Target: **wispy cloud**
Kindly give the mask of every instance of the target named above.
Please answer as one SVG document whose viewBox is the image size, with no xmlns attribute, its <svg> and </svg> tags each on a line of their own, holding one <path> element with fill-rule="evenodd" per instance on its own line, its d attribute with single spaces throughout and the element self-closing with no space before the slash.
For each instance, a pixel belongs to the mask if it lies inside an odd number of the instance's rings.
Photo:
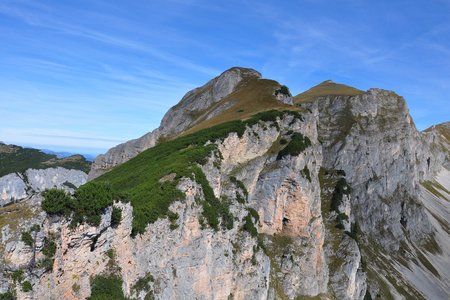
<svg viewBox="0 0 450 300">
<path fill-rule="evenodd" d="M 52 145 L 62 145 L 76 147 L 91 147 L 96 144 L 98 148 L 106 149 L 125 141 L 124 140 L 110 139 L 110 138 L 91 136 L 77 136 L 77 132 L 72 132 L 50 128 L 19 129 L 13 128 L 2 128 L 0 131 L 0 140 L 1 140 L 7 143 L 15 143 L 19 144 L 25 141 L 29 144 Z"/>
<path fill-rule="evenodd" d="M 107 33 L 101 32 L 80 26 L 75 26 L 55 18 L 44 12 L 44 16 L 41 8 L 41 14 L 30 11 L 28 7 L 20 7 L 8 6 L 4 4 L 0 6 L 0 13 L 18 18 L 30 25 L 44 28 L 92 40 L 98 42 L 107 44 L 140 52 L 154 57 L 175 65 L 197 72 L 203 73 L 209 75 L 216 75 L 220 72 L 213 68 L 197 64 L 189 60 L 184 58 L 159 49 L 153 44 L 144 43 Z M 33 2 L 32 7 L 36 9 Z M 45 12 L 50 8 L 46 7 Z"/>
<path fill-rule="evenodd" d="M 125 141 L 123 140 L 119 140 L 106 138 L 96 137 L 84 137 L 76 136 L 60 135 L 56 135 L 42 134 L 37 136 L 44 137 L 55 139 L 64 139 L 73 140 L 92 141 L 110 142 L 115 143 L 121 143 Z M 31 136 L 30 134 L 26 134 L 23 136 Z"/>
</svg>

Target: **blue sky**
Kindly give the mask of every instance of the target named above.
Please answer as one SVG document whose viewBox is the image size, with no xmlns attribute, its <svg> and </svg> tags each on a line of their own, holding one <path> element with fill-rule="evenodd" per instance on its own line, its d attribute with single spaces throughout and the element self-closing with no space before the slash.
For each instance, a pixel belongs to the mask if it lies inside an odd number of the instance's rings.
<svg viewBox="0 0 450 300">
<path fill-rule="evenodd" d="M 380 1 L 345 0 L 335 1 L 308 0 L 302 1 L 206 1 L 184 0 L 154 1 L 71 1 L 1 0 L 0 5 L 0 141 L 25 145 L 35 145 L 56 150 L 99 153 L 121 142 L 138 137 L 157 127 L 164 113 L 189 90 L 202 84 L 232 66 L 252 67 L 267 77 L 288 85 L 295 95 L 327 79 L 365 89 L 377 87 L 393 90 L 405 97 L 418 128 L 423 129 L 433 124 L 450 120 L 450 0 Z"/>
</svg>

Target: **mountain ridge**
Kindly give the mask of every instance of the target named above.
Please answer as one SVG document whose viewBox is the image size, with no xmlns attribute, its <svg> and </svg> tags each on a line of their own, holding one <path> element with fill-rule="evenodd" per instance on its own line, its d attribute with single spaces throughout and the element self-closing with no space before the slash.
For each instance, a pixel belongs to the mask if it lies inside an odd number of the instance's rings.
<svg viewBox="0 0 450 300">
<path fill-rule="evenodd" d="M 0 177 L 7 174 L 17 172 L 23 172 L 27 169 L 31 168 L 38 169 L 43 169 L 53 167 L 63 167 L 81 170 L 88 173 L 90 169 L 90 162 L 85 159 L 82 155 L 76 154 L 62 158 L 58 158 L 56 154 L 46 154 L 43 150 L 23 147 L 15 145 L 2 143 L 0 141 L 0 161 L 2 161 L 0 168 Z"/>
<path fill-rule="evenodd" d="M 236 88 L 244 86 L 246 82 L 258 82 L 261 78 L 261 74 L 253 69 L 234 67 L 227 70 L 201 87 L 191 90 L 185 94 L 179 103 L 170 108 L 163 118 L 159 127 L 141 137 L 116 146 L 103 155 L 99 155 L 94 162 L 89 177 L 92 179 L 102 174 L 113 167 L 126 161 L 144 150 L 154 146 L 161 140 L 169 139 L 174 136 L 195 125 L 201 120 L 205 121 L 225 111 L 229 111 L 230 107 L 234 105 L 233 101 L 224 102 L 223 105 L 216 106 L 214 111 L 207 111 L 214 105 L 234 92 Z M 264 81 L 271 87 L 264 92 L 264 97 L 272 99 L 271 105 L 278 102 L 291 101 L 290 94 L 285 97 L 281 95 L 277 97 L 274 93 L 277 88 L 281 88 L 281 85 L 274 81 Z M 266 110 L 271 109 L 268 106 Z M 269 89 L 273 87 L 273 91 Z"/>
<path fill-rule="evenodd" d="M 349 86 L 335 83 L 330 80 L 325 81 L 307 91 L 293 97 L 287 87 L 273 80 L 263 79 L 261 73 L 253 69 L 238 67 L 232 67 L 202 86 L 187 92 L 177 104 L 170 108 L 163 118 L 159 127 L 141 137 L 113 147 L 104 154 L 97 157 L 93 164 L 89 176 L 90 180 L 97 177 L 113 167 L 124 162 L 161 141 L 173 138 L 178 134 L 184 131 L 188 134 L 200 129 L 215 125 L 221 122 L 250 117 L 254 113 L 274 109 L 296 109 L 301 110 L 301 102 L 314 100 L 318 96 L 329 94 L 332 90 L 336 95 L 357 95 L 365 92 Z M 237 94 L 236 99 L 231 98 Z M 295 104 L 296 107 L 289 107 Z"/>
<path fill-rule="evenodd" d="M 231 76 L 231 83 L 218 84 L 220 76 L 207 83 L 204 87 L 187 93 L 182 104 L 172 109 L 175 122 L 148 134 L 154 142 L 150 146 L 141 140 L 125 147 L 135 147 L 134 152 L 118 151 L 112 155 L 114 167 L 106 159 L 99 175 L 71 194 L 58 190 L 35 194 L 29 199 L 13 205 L 16 210 L 32 208 L 33 214 L 25 213 L 13 219 L 2 219 L 2 233 L 7 232 L 0 245 L 5 272 L 0 272 L 0 293 L 11 289 L 21 299 L 31 295 L 9 279 L 21 269 L 24 277 L 32 283 L 33 295 L 47 299 L 61 294 L 68 299 L 112 297 L 144 299 L 216 298 L 221 299 L 444 299 L 450 297 L 450 286 L 446 278 L 450 277 L 450 161 L 448 135 L 449 123 L 440 124 L 422 132 L 417 131 L 404 98 L 391 91 L 373 88 L 365 92 L 327 81 L 309 90 L 306 101 L 296 101 L 287 88 L 274 81 L 263 79 L 253 73 L 245 79 L 236 67 L 224 77 Z M 21 241 L 20 233 L 39 231 L 27 244 Z M 214 85 L 226 87 L 219 97 L 211 96 Z M 57 246 L 49 255 L 44 245 L 50 240 Z M 263 104 L 260 109 L 252 109 L 258 100 Z M 36 258 L 40 262 L 34 266 L 29 263 Z M 31 250 L 35 244 L 36 257 Z"/>
</svg>

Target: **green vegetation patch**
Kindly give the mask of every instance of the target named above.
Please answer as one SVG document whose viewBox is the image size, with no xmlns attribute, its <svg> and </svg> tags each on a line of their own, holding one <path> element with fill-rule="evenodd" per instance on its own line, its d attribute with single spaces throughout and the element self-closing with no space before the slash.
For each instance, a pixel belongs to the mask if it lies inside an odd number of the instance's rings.
<svg viewBox="0 0 450 300">
<path fill-rule="evenodd" d="M 16 299 L 13 293 L 14 292 L 8 291 L 4 293 L 1 293 L 0 296 L 0 300 L 14 300 Z"/>
<path fill-rule="evenodd" d="M 168 218 L 171 224 L 170 225 L 170 229 L 173 230 L 177 229 L 179 227 L 177 223 L 176 224 L 177 219 L 178 221 L 179 215 L 178 213 L 171 212 L 173 211 L 168 211 Z"/>
<path fill-rule="evenodd" d="M 309 138 L 305 136 L 300 133 L 294 133 L 291 138 L 291 140 L 279 153 L 276 159 L 280 159 L 287 155 L 296 156 L 297 156 L 301 153 L 307 148 L 311 146 L 311 142 Z"/>
<path fill-rule="evenodd" d="M 11 276 L 11 279 L 12 277 L 14 283 L 17 282 L 21 283 L 23 281 L 24 277 L 24 273 L 22 269 L 17 269 L 19 270 L 14 271 Z"/>
<path fill-rule="evenodd" d="M 112 299 L 119 300 L 127 300 L 122 289 L 122 284 L 123 282 L 121 278 L 113 275 L 109 276 L 102 275 L 98 275 L 93 278 L 91 282 L 91 296 L 86 299 L 91 300 L 108 300 Z"/>
<path fill-rule="evenodd" d="M 22 284 L 22 290 L 23 292 L 27 292 L 32 291 L 33 288 L 32 287 L 31 283 L 28 281 L 24 281 Z"/>
<path fill-rule="evenodd" d="M 284 85 L 280 86 L 276 91 L 275 89 L 275 95 L 281 94 L 287 96 L 291 96 L 291 94 L 288 87 Z"/>
<path fill-rule="evenodd" d="M 242 181 L 238 180 L 236 177 L 232 176 L 230 176 L 230 181 L 234 184 L 242 191 L 243 195 L 243 196 L 239 193 L 237 191 L 236 196 L 237 201 L 241 203 L 245 203 L 247 199 L 248 195 L 248 192 L 245 186 Z"/>
<path fill-rule="evenodd" d="M 346 234 L 352 238 L 358 243 L 359 243 L 359 240 L 360 230 L 359 226 L 357 222 L 353 222 L 351 225 L 350 233 L 349 231 L 345 231 Z"/>
<path fill-rule="evenodd" d="M 147 275 L 139 279 L 138 280 L 133 286 L 131 289 L 138 292 L 138 293 L 142 291 L 148 292 L 151 290 L 150 283 L 154 282 L 155 281 L 154 278 L 151 273 L 148 273 Z"/>
<path fill-rule="evenodd" d="M 247 207 L 247 210 L 250 214 L 254 220 L 256 222 L 254 223 L 258 223 L 260 219 L 258 212 L 254 209 L 249 207 L 248 209 Z"/>
<path fill-rule="evenodd" d="M 40 226 L 38 224 L 34 224 L 30 229 L 30 230 L 26 232 L 22 232 L 21 237 L 21 241 L 25 243 L 26 246 L 32 247 L 34 243 L 35 242 L 33 236 L 32 238 L 32 233 L 34 233 L 34 235 L 40 230 Z"/>
<path fill-rule="evenodd" d="M 112 209 L 111 220 L 111 225 L 112 227 L 116 227 L 120 224 L 122 217 L 122 211 L 121 209 L 117 207 L 113 207 Z"/>
<path fill-rule="evenodd" d="M 310 183 L 312 179 L 311 178 L 310 171 L 306 165 L 302 171 L 301 169 L 301 172 L 302 176 L 308 180 Z"/>
<path fill-rule="evenodd" d="M 34 241 L 30 233 L 31 232 L 23 232 L 21 236 L 21 241 L 25 243 L 25 245 L 29 246 L 30 248 L 33 245 Z"/>
<path fill-rule="evenodd" d="M 339 208 L 339 207 L 342 203 L 343 197 L 345 195 L 349 195 L 351 192 L 351 188 L 348 184 L 345 178 L 340 178 L 337 182 L 331 198 L 331 210 L 335 211 L 339 214 L 340 213 Z"/>
<path fill-rule="evenodd" d="M 42 195 L 44 198 L 41 205 L 43 210 L 49 214 L 54 215 L 69 216 L 73 210 L 72 207 L 73 198 L 63 190 L 59 189 L 50 189 L 43 192 Z"/>
<path fill-rule="evenodd" d="M 108 182 L 91 182 L 80 187 L 72 197 L 63 190 L 55 189 L 46 190 L 43 194 L 42 209 L 51 215 L 57 215 L 69 217 L 73 217 L 71 226 L 75 226 L 79 223 L 87 222 L 92 225 L 98 226 L 101 221 L 101 214 L 105 208 L 112 205 L 115 199 L 121 199 L 120 195 L 114 192 L 111 186 Z M 113 210 L 113 218 L 112 222 L 120 222 L 121 212 Z M 118 225 L 114 223 L 113 225 Z"/>
<path fill-rule="evenodd" d="M 45 238 L 44 243 L 44 245 L 41 251 L 45 258 L 41 260 L 38 264 L 38 266 L 43 268 L 47 271 L 48 271 L 52 270 L 54 261 L 54 257 L 56 253 L 56 251 L 57 245 L 56 245 L 54 236 L 51 233 L 49 236 Z"/>
<path fill-rule="evenodd" d="M 248 232 L 249 232 L 252 237 L 256 237 L 258 236 L 258 232 L 257 229 L 254 224 L 254 220 L 255 218 L 253 217 L 251 212 L 249 212 L 244 219 L 243 231 L 244 230 Z M 259 216 L 256 212 L 257 218 L 259 221 Z M 256 219 L 255 222 L 257 221 Z"/>
</svg>

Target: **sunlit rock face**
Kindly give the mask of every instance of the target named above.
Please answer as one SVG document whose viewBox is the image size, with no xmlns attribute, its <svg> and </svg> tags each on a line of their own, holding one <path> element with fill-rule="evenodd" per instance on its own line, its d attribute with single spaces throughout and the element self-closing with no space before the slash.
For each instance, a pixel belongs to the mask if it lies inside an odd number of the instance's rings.
<svg viewBox="0 0 450 300">
<path fill-rule="evenodd" d="M 19 201 L 50 188 L 59 188 L 71 191 L 83 184 L 87 182 L 87 174 L 80 170 L 68 169 L 59 167 L 55 168 L 51 168 L 35 170 L 36 169 L 29 169 L 22 173 L 13 173 L 0 177 L 0 207 L 11 203 L 15 201 Z"/>
</svg>

